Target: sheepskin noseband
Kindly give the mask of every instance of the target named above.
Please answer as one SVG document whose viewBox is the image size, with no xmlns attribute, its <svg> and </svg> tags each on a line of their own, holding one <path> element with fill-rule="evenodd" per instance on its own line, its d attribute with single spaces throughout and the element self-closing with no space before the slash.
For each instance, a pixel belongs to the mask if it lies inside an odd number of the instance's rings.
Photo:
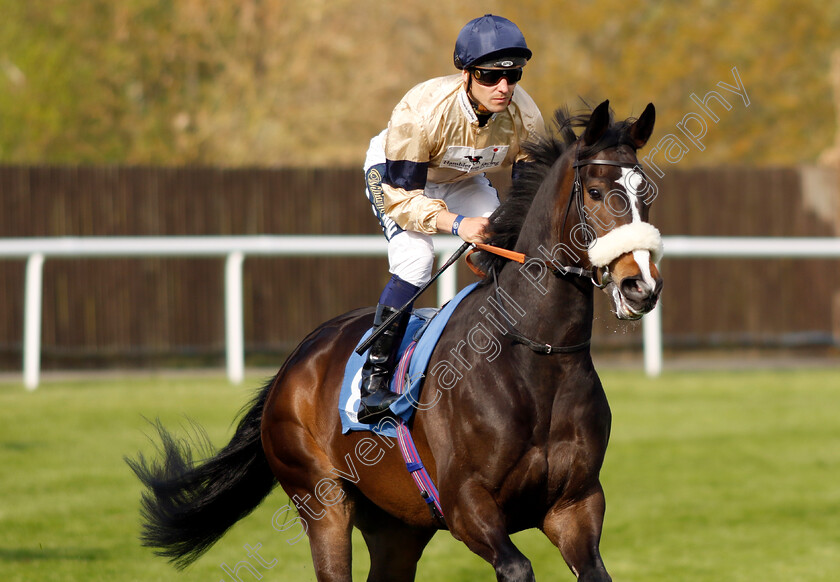
<svg viewBox="0 0 840 582">
<path fill-rule="evenodd" d="M 663 253 L 663 246 L 660 233 L 657 228 L 646 222 L 636 222 L 623 225 L 596 239 L 594 243 L 588 248 L 588 254 L 591 264 L 595 267 L 604 267 L 620 256 L 625 253 L 641 250 L 648 250 L 654 263 L 658 263 Z"/>
</svg>

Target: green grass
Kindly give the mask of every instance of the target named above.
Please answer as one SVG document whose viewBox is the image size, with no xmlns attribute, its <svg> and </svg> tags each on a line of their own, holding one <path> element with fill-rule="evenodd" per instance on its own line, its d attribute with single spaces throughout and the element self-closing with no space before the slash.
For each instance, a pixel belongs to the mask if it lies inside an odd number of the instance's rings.
<svg viewBox="0 0 840 582">
<path fill-rule="evenodd" d="M 836 580 L 840 557 L 840 370 L 795 371 L 671 373 L 652 381 L 637 373 L 612 371 L 602 374 L 614 415 L 612 440 L 603 472 L 608 508 L 601 552 L 615 581 L 809 581 Z M 181 574 L 137 543 L 139 485 L 121 457 L 154 450 L 144 435 L 154 433 L 144 418 L 160 417 L 170 429 L 186 424 L 186 416 L 204 425 L 216 446 L 226 443 L 232 432 L 232 419 L 262 380 L 252 377 L 249 388 L 232 388 L 222 379 L 127 378 L 120 380 L 72 381 L 46 384 L 31 394 L 16 384 L 0 384 L 0 569 L 4 581 L 229 581 L 219 565 L 233 565 L 248 557 L 243 545 L 261 545 L 260 556 L 279 561 L 269 570 L 261 569 L 265 580 L 314 581 L 306 540 L 290 546 L 287 533 L 277 533 L 271 526 L 272 514 L 288 501 L 276 490 L 256 512 L 235 526 L 209 553 Z M 443 531 L 434 538 L 420 564 L 418 580 L 470 581 L 495 579 L 491 568 Z M 538 531 L 514 535 L 517 545 L 531 558 L 539 580 L 574 580 L 559 555 Z M 357 535 L 354 558 L 355 579 L 365 580 L 367 565 L 363 543 Z"/>
</svg>

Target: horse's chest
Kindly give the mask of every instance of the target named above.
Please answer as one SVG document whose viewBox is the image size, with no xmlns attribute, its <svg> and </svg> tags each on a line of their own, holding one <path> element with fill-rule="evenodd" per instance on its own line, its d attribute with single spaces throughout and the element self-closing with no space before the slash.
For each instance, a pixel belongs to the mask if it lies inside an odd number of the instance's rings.
<svg viewBox="0 0 840 582">
<path fill-rule="evenodd" d="M 579 491 L 589 489 L 598 479 L 606 448 L 609 431 L 608 422 L 594 422 L 584 427 L 581 423 L 565 423 L 561 426 L 546 427 L 541 437 L 522 447 L 517 458 L 504 473 L 503 483 L 499 490 L 511 500 L 522 501 L 539 505 L 546 504 L 550 506 L 563 497 L 576 495 Z"/>
</svg>

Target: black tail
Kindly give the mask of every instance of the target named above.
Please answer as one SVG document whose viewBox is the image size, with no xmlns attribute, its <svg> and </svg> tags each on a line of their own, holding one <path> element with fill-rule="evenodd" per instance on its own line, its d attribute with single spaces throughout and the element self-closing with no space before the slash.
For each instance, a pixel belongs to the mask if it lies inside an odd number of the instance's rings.
<svg viewBox="0 0 840 582">
<path fill-rule="evenodd" d="M 141 453 L 136 460 L 126 459 L 127 463 L 148 489 L 142 495 L 141 512 L 144 522 L 141 538 L 143 545 L 156 548 L 156 554 L 167 557 L 179 569 L 183 569 L 197 559 L 215 543 L 229 528 L 256 508 L 276 484 L 262 449 L 260 430 L 262 411 L 273 379 L 259 393 L 241 419 L 233 437 L 228 445 L 206 460 L 194 461 L 191 443 L 183 440 L 176 440 L 158 421 L 157 426 L 162 442 L 163 461 L 148 463 Z M 212 449 L 202 432 L 207 448 L 211 455 Z"/>
</svg>

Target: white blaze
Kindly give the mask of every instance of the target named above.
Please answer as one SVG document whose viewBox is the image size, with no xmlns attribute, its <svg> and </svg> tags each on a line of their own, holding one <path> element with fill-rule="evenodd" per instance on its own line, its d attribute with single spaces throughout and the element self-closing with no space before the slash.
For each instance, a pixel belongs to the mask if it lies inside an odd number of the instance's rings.
<svg viewBox="0 0 840 582">
<path fill-rule="evenodd" d="M 641 215 L 641 206 L 642 202 L 639 189 L 643 182 L 643 179 L 639 171 L 635 168 L 621 168 L 622 174 L 618 181 L 624 188 L 627 193 L 632 213 L 632 223 L 638 223 L 642 222 Z M 644 282 L 649 286 L 652 291 L 655 287 L 655 283 L 650 270 L 650 252 L 647 250 L 633 250 L 633 256 L 635 261 L 639 267 Z"/>
<path fill-rule="evenodd" d="M 621 167 L 622 176 L 617 181 L 625 190 L 628 196 L 628 200 L 632 214 L 632 223 L 642 222 L 641 215 L 641 197 L 639 194 L 639 187 L 642 185 L 643 179 L 639 171 L 634 168 L 627 168 Z"/>
<path fill-rule="evenodd" d="M 637 250 L 632 252 L 635 261 L 639 267 L 644 282 L 648 285 L 651 290 L 655 290 L 656 284 L 652 276 L 650 269 L 650 252 L 646 250 Z"/>
</svg>

